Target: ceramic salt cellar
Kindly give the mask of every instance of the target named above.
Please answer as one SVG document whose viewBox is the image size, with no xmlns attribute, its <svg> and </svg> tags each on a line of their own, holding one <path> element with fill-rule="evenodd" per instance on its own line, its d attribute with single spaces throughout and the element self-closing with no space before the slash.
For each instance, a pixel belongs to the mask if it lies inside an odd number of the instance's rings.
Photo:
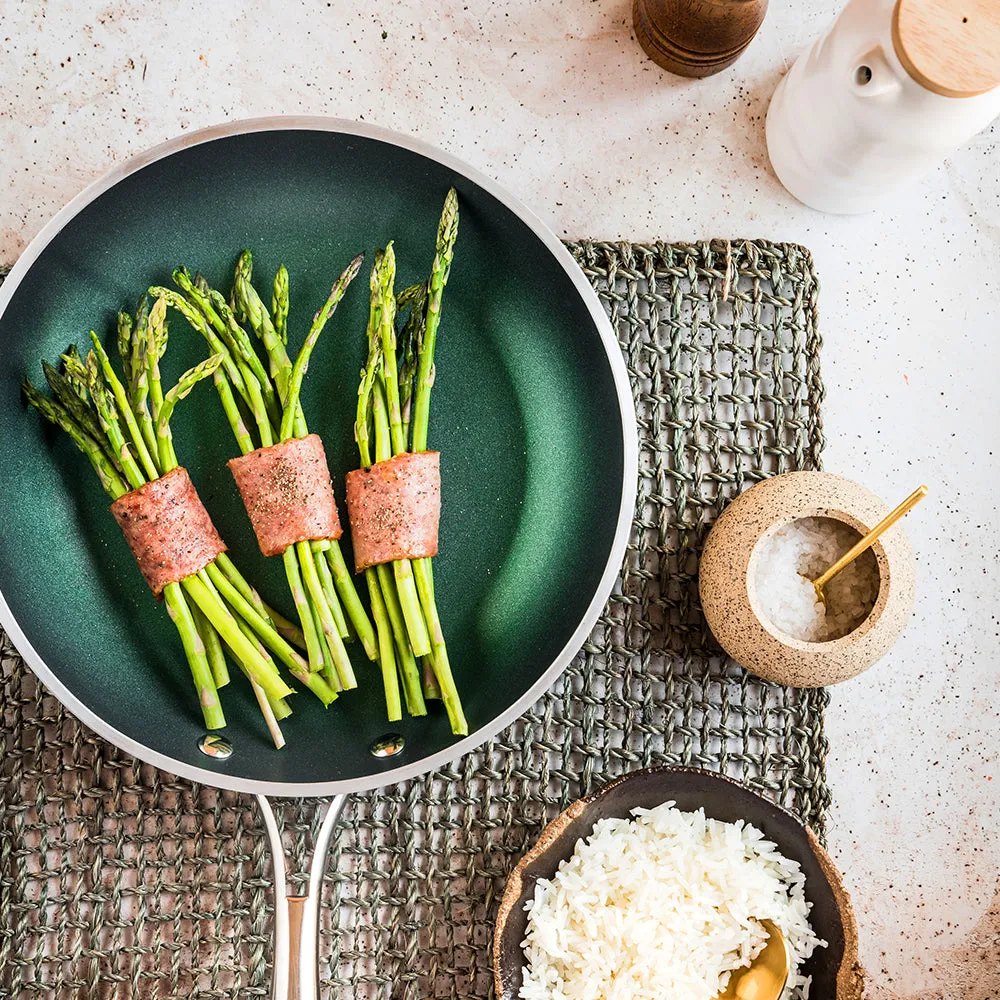
<svg viewBox="0 0 1000 1000">
<path fill-rule="evenodd" d="M 699 570 L 699 588 L 702 607 L 708 626 L 724 650 L 746 669 L 764 679 L 795 687 L 818 687 L 842 682 L 869 668 L 886 653 L 899 638 L 909 618 L 914 600 L 915 564 L 911 545 L 898 522 L 872 545 L 874 582 L 872 606 L 847 633 L 823 642 L 801 639 L 775 624 L 770 590 L 787 581 L 770 580 L 760 560 L 774 534 L 806 519 L 829 519 L 850 527 L 860 538 L 887 514 L 890 508 L 871 492 L 855 482 L 823 472 L 794 472 L 763 480 L 734 500 L 718 519 L 706 540 Z"/>
</svg>

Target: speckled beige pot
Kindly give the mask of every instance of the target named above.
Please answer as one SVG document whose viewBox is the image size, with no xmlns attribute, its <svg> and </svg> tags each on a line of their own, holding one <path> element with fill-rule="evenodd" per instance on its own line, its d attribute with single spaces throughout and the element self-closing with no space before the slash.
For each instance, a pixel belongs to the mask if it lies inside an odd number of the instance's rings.
<svg viewBox="0 0 1000 1000">
<path fill-rule="evenodd" d="M 895 524 L 873 546 L 880 577 L 878 597 L 871 613 L 857 629 L 840 639 L 819 643 L 799 641 L 771 624 L 760 610 L 755 587 L 755 549 L 760 538 L 790 521 L 806 517 L 829 517 L 843 521 L 864 534 L 891 509 L 875 495 L 855 482 L 823 472 L 794 472 L 764 480 L 734 500 L 718 520 L 707 538 L 700 565 L 699 586 L 702 608 L 711 631 L 729 655 L 753 673 L 768 680 L 795 687 L 818 687 L 842 682 L 869 668 L 897 641 L 910 615 L 914 598 L 915 566 L 912 550 L 900 523 Z"/>
</svg>

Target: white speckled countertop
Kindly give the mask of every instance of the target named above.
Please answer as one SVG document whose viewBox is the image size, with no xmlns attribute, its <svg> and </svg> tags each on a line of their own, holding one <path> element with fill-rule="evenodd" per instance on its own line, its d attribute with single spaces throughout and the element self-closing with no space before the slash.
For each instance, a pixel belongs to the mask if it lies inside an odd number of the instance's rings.
<svg viewBox="0 0 1000 1000">
<path fill-rule="evenodd" d="M 774 87 L 797 53 L 831 21 L 840 0 L 774 3 L 754 44 L 734 67 L 706 81 L 682 81 L 648 63 L 632 37 L 629 0 L 545 3 L 534 0 L 397 0 L 378 15 L 342 0 L 191 3 L 0 0 L 0 29 L 5 55 L 0 73 L 0 263 L 11 263 L 50 215 L 111 164 L 184 130 L 233 118 L 293 112 L 366 119 L 411 133 L 454 152 L 505 184 L 567 237 L 684 239 L 756 236 L 801 242 L 813 250 L 821 280 L 827 469 L 859 479 L 891 502 L 925 481 L 933 492 L 906 524 L 920 561 L 916 617 L 896 649 L 869 673 L 834 690 L 829 716 L 832 846 L 855 900 L 873 1000 L 986 1000 L 1000 996 L 1000 733 L 998 689 L 998 432 L 1000 428 L 1000 130 L 996 125 L 878 213 L 858 218 L 823 217 L 790 199 L 768 168 L 762 122 Z"/>
</svg>

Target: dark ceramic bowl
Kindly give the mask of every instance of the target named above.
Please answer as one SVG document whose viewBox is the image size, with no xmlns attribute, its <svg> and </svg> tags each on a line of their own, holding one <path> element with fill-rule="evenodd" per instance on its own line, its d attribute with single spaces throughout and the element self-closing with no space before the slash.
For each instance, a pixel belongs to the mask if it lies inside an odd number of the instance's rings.
<svg viewBox="0 0 1000 1000">
<path fill-rule="evenodd" d="M 827 948 L 818 948 L 802 970 L 812 978 L 811 996 L 827 1000 L 861 1000 L 864 982 L 857 952 L 857 931 L 850 900 L 835 866 L 810 829 L 802 825 L 792 814 L 742 785 L 718 774 L 695 768 L 658 768 L 634 772 L 614 781 L 592 795 L 577 801 L 545 828 L 536 843 L 510 875 L 500 907 L 494 937 L 494 973 L 497 1000 L 516 1000 L 521 985 L 524 960 L 521 944 L 527 932 L 526 902 L 533 897 L 537 880 L 553 878 L 561 862 L 571 857 L 578 840 L 589 835 L 595 823 L 604 818 L 627 818 L 635 807 L 651 808 L 671 800 L 684 812 L 703 807 L 707 816 L 727 823 L 743 819 L 761 830 L 788 859 L 799 862 L 806 877 L 805 896 L 812 905 L 810 920 L 818 936 L 829 943 Z"/>
</svg>

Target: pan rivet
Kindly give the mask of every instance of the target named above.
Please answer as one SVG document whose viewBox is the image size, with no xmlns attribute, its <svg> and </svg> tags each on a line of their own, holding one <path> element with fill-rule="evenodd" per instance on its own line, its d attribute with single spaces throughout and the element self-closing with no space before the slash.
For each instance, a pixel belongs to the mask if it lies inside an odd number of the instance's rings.
<svg viewBox="0 0 1000 1000">
<path fill-rule="evenodd" d="M 382 758 L 395 756 L 402 752 L 405 746 L 405 740 L 402 735 L 389 733 L 385 735 L 372 743 L 370 751 L 373 756 Z"/>
<path fill-rule="evenodd" d="M 202 737 L 199 741 L 199 748 L 201 752 L 210 757 L 221 760 L 228 759 L 233 753 L 233 746 L 227 739 L 217 734 L 209 733 Z"/>
</svg>

